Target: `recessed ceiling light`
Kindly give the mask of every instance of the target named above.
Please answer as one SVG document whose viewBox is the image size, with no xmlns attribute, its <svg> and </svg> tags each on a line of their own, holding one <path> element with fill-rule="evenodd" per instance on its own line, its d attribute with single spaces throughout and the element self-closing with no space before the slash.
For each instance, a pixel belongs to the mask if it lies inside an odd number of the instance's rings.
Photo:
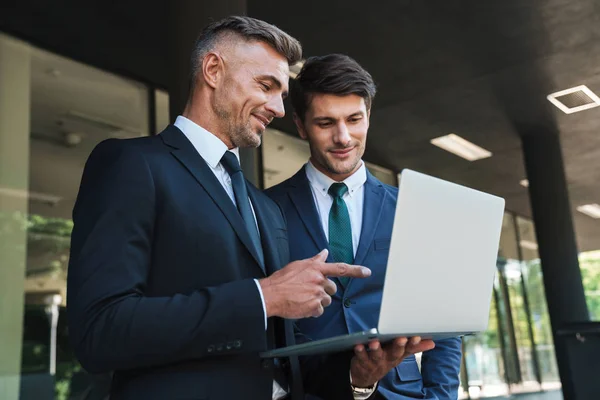
<svg viewBox="0 0 600 400">
<path fill-rule="evenodd" d="M 585 85 L 581 85 L 576 87 L 571 88 L 550 94 L 546 97 L 551 103 L 567 114 L 583 111 L 592 108 L 600 106 L 600 98 Z"/>
<path fill-rule="evenodd" d="M 600 205 L 596 204 L 586 204 L 588 205 L 584 205 L 577 207 L 577 211 L 578 211 L 591 217 L 596 219 L 600 219 Z"/>
<path fill-rule="evenodd" d="M 529 183 L 528 179 L 524 179 L 520 181 L 520 185 L 527 188 L 529 187 Z"/>
<path fill-rule="evenodd" d="M 478 146 L 455 134 L 449 134 L 444 136 L 433 139 L 430 142 L 434 145 L 465 159 L 469 161 L 473 161 L 485 158 L 491 157 L 492 153 L 485 149 Z"/>
<path fill-rule="evenodd" d="M 536 242 L 528 240 L 521 240 L 520 242 L 520 246 L 523 248 L 531 250 L 538 250 L 538 245 Z"/>
</svg>

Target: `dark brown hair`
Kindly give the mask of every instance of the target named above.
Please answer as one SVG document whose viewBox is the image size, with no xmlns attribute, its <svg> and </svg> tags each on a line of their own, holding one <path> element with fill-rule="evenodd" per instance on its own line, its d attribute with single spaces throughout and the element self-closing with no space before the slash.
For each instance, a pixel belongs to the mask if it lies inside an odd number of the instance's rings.
<svg viewBox="0 0 600 400">
<path fill-rule="evenodd" d="M 349 56 L 341 54 L 332 54 L 323 56 L 308 58 L 295 80 L 291 84 L 291 98 L 294 110 L 299 117 L 303 121 L 311 99 L 311 95 L 315 93 L 332 94 L 342 96 L 356 94 L 364 99 L 367 109 L 370 109 L 376 93 L 376 86 L 370 74 L 357 62 Z"/>
</svg>

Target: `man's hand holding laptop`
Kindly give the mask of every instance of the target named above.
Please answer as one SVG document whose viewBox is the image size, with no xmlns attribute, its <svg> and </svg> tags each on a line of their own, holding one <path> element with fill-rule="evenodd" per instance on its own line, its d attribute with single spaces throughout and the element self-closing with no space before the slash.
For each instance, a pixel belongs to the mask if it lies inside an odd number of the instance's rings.
<svg viewBox="0 0 600 400">
<path fill-rule="evenodd" d="M 367 268 L 339 263 L 326 263 L 328 251 L 324 250 L 312 258 L 294 262 L 270 276 L 260 281 L 266 304 L 267 316 L 277 315 L 286 318 L 318 317 L 331 302 L 331 297 L 337 290 L 335 283 L 327 278 L 333 276 L 348 276 L 356 278 L 361 278 L 369 276 L 370 272 Z M 355 354 L 351 362 L 351 384 L 356 387 L 363 388 L 372 387 L 392 369 L 402 362 L 407 356 L 435 348 L 433 340 L 423 340 L 419 337 L 400 337 L 382 345 L 378 340 L 374 340 L 365 345 L 358 345 L 354 347 Z"/>
<path fill-rule="evenodd" d="M 390 370 L 398 365 L 408 356 L 433 349 L 436 346 L 432 340 L 422 340 L 417 336 L 409 339 L 405 337 L 400 337 L 388 343 L 382 344 L 376 340 L 372 341 L 366 345 L 360 344 L 354 347 L 355 355 L 351 362 L 351 384 L 356 387 L 363 388 L 371 387 L 384 377 Z"/>
</svg>

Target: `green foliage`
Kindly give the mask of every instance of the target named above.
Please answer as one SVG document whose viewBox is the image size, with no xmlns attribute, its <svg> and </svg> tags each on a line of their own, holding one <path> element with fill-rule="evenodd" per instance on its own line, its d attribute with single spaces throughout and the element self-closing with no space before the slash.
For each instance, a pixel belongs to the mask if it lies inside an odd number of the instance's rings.
<svg viewBox="0 0 600 400">
<path fill-rule="evenodd" d="M 543 277 L 539 258 L 525 263 L 525 269 L 524 274 L 527 287 L 534 326 L 534 331 L 536 334 L 536 342 L 547 344 L 551 344 L 551 331 L 543 332 L 539 328 L 536 332 L 536 327 L 540 325 L 550 326 L 543 283 Z M 580 253 L 579 261 L 581 272 L 589 313 L 592 320 L 600 321 L 600 251 Z"/>
<path fill-rule="evenodd" d="M 70 247 L 70 237 L 73 227 L 73 220 L 58 218 L 50 218 L 39 215 L 29 215 L 23 212 L 0 212 L 0 252 L 8 263 L 16 270 L 25 270 L 28 277 L 34 275 L 38 276 L 42 275 L 55 277 L 66 274 L 66 268 L 68 259 L 67 255 Z M 24 254 L 42 256 L 37 258 L 38 262 L 33 262 L 31 257 L 27 258 L 28 262 L 27 268 L 25 269 L 26 258 Z"/>
<path fill-rule="evenodd" d="M 600 321 L 600 250 L 581 254 L 579 259 L 582 277 L 589 313 L 592 320 Z"/>
<path fill-rule="evenodd" d="M 73 227 L 73 221 L 61 218 L 49 218 L 39 215 L 30 215 L 27 222 L 27 228 L 30 233 L 38 233 L 51 235 L 66 238 L 70 237 Z"/>
<path fill-rule="evenodd" d="M 80 365 L 74 361 L 69 362 L 57 363 L 56 377 L 55 388 L 55 400 L 68 400 L 71 393 L 71 380 L 74 374 L 80 372 L 82 369 Z"/>
<path fill-rule="evenodd" d="M 45 234 L 63 238 L 69 238 L 73 228 L 73 221 L 68 219 L 60 218 L 50 218 L 39 215 L 29 215 L 23 212 L 0 212 L 0 235 L 7 235 L 19 232 L 27 231 L 29 233 Z"/>
</svg>

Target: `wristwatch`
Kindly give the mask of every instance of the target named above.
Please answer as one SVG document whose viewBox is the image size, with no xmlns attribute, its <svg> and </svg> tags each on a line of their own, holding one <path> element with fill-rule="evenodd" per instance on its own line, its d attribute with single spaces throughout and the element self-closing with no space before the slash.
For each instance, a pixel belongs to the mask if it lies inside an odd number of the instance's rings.
<svg viewBox="0 0 600 400">
<path fill-rule="evenodd" d="M 371 386 L 365 388 L 361 387 L 357 387 L 352 384 L 352 376 L 350 372 L 350 386 L 353 393 L 354 394 L 360 395 L 365 396 L 365 398 L 369 396 L 374 392 L 378 382 L 377 382 Z"/>
<path fill-rule="evenodd" d="M 360 387 L 353 386 L 351 383 L 350 385 L 353 393 L 358 394 L 371 394 L 375 389 L 375 384 L 369 387 L 364 388 Z"/>
</svg>

